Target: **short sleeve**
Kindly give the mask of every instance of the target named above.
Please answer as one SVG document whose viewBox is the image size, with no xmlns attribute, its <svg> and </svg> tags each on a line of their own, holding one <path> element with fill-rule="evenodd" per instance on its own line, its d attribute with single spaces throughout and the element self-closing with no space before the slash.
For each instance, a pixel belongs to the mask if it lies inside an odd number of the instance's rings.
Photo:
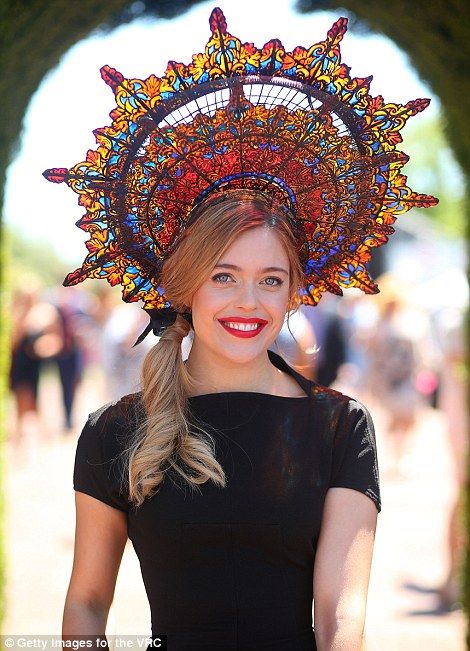
<svg viewBox="0 0 470 651">
<path fill-rule="evenodd" d="M 73 490 L 85 493 L 97 499 L 114 508 L 124 511 L 128 511 L 130 506 L 123 483 L 123 478 L 123 439 L 126 435 L 122 420 L 117 413 L 117 404 L 111 404 L 90 415 L 79 437 L 76 450 L 73 478 Z"/>
<path fill-rule="evenodd" d="M 333 444 L 332 472 L 329 487 L 341 487 L 355 489 L 365 494 L 373 500 L 379 513 L 381 509 L 381 502 L 379 476 L 375 431 L 372 419 L 367 409 L 357 401 L 350 399 L 344 408 L 338 422 Z"/>
</svg>

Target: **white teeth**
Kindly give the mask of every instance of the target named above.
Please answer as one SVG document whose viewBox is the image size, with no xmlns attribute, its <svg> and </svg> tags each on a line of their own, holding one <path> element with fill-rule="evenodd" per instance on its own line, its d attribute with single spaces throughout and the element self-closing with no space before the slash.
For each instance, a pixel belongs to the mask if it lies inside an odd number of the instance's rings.
<svg viewBox="0 0 470 651">
<path fill-rule="evenodd" d="M 241 323 L 227 322 L 227 326 L 233 329 L 235 329 L 245 331 L 253 331 L 259 328 L 259 324 L 253 323 Z"/>
</svg>

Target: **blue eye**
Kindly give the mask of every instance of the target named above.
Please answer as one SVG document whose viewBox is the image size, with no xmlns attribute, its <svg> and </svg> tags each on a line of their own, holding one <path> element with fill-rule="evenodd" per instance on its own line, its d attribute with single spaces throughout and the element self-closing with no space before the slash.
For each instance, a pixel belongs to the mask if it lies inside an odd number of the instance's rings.
<svg viewBox="0 0 470 651">
<path fill-rule="evenodd" d="M 213 276 L 212 279 L 214 282 L 225 283 L 232 278 L 231 277 L 230 275 L 226 273 L 220 273 Z"/>
<path fill-rule="evenodd" d="M 216 283 L 222 284 L 226 284 L 234 280 L 230 274 L 221 272 L 211 277 L 211 280 Z M 283 285 L 283 280 L 277 277 L 268 277 L 261 281 L 264 284 L 269 287 L 277 287 Z"/>
<path fill-rule="evenodd" d="M 274 277 L 267 277 L 263 282 L 267 285 L 271 287 L 282 286 L 283 282 L 280 278 Z"/>
</svg>

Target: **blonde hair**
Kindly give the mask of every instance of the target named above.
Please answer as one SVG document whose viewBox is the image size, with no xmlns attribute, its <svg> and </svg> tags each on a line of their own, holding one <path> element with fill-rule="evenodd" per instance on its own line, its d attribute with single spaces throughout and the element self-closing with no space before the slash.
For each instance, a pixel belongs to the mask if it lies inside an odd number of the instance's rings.
<svg viewBox="0 0 470 651">
<path fill-rule="evenodd" d="M 157 491 L 163 480 L 166 472 L 173 469 L 192 489 L 210 480 L 220 487 L 225 486 L 225 474 L 215 455 L 214 440 L 201 423 L 197 423 L 190 413 L 188 399 L 192 380 L 182 359 L 181 342 L 190 330 L 189 322 L 179 315 L 174 324 L 166 329 L 159 341 L 146 356 L 142 369 L 142 421 L 128 450 L 127 462 L 130 500 L 138 506 Z M 206 201 L 193 212 L 192 220 L 164 264 L 160 280 L 166 296 L 178 312 L 189 311 L 194 294 L 209 276 L 220 257 L 241 233 L 256 227 L 268 227 L 275 231 L 285 249 L 290 265 L 290 296 L 288 310 L 295 310 L 301 302 L 298 291 L 302 285 L 303 275 L 299 254 L 299 247 L 288 214 L 268 195 L 258 191 L 230 190 L 222 200 L 218 197 Z"/>
</svg>

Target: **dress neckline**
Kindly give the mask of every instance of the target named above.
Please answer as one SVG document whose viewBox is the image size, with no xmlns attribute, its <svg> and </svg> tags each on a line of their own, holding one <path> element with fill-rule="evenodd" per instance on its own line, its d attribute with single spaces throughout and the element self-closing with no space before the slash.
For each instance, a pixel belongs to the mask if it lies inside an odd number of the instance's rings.
<svg viewBox="0 0 470 651">
<path fill-rule="evenodd" d="M 303 390 L 306 395 L 300 396 L 285 396 L 252 391 L 229 391 L 206 393 L 188 397 L 190 401 L 200 398 L 219 397 L 258 397 L 292 401 L 300 401 L 309 400 L 311 393 L 311 382 L 288 365 L 286 361 L 275 352 L 268 350 L 268 356 L 271 362 L 275 367 L 291 376 Z"/>
<path fill-rule="evenodd" d="M 228 391 L 224 392 L 218 392 L 199 394 L 195 396 L 190 396 L 188 400 L 192 401 L 200 398 L 221 397 L 258 397 L 282 400 L 295 401 L 301 401 L 308 400 L 310 396 L 284 396 L 259 392 L 249 391 Z"/>
</svg>

